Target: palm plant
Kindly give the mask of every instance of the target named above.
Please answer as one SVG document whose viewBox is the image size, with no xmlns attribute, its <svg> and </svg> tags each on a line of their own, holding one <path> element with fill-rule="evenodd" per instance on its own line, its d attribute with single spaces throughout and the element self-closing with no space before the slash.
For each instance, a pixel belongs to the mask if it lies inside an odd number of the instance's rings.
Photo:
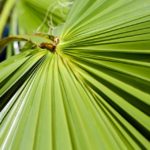
<svg viewBox="0 0 150 150">
<path fill-rule="evenodd" d="M 150 0 L 80 0 L 70 1 L 65 0 L 61 1 L 48 0 L 20 0 L 15 5 L 10 20 L 10 34 L 14 35 L 1 40 L 0 45 L 1 49 L 9 43 L 13 41 L 25 41 L 20 43 L 21 47 L 17 56 L 10 43 L 7 48 L 8 58 L 0 64 L 0 144 L 2 150 L 13 149 L 11 150 L 50 149 L 61 149 L 67 150 L 71 149 L 84 150 L 104 150 L 131 149 L 135 150 L 142 149 L 148 149 L 149 145 L 150 136 L 149 132 L 150 128 L 149 112 L 150 98 Z M 9 15 L 2 14 L 1 18 L 6 18 L 1 20 L 5 25 Z M 2 32 L 5 27 L 1 27 L 0 30 Z M 10 4 L 8 0 L 4 5 Z M 10 6 L 14 6 L 13 0 Z"/>
</svg>

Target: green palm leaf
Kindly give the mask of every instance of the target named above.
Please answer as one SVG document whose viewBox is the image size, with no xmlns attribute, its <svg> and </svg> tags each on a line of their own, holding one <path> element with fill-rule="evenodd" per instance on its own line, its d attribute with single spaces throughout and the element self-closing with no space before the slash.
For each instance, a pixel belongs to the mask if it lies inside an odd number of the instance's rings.
<svg viewBox="0 0 150 150">
<path fill-rule="evenodd" d="M 21 0 L 17 5 L 14 13 L 18 14 L 18 18 L 19 30 L 21 34 L 23 33 L 27 33 L 29 34 L 35 32 L 46 32 L 44 33 L 50 32 L 51 35 L 51 33 L 50 28 L 51 30 L 64 23 L 66 19 L 66 17 L 71 5 L 72 5 L 72 2 L 68 0 L 55 0 L 57 1 L 51 0 L 42 0 L 44 1 L 38 0 L 31 0 L 33 1 L 27 0 Z"/>
<path fill-rule="evenodd" d="M 91 150 L 108 149 L 116 150 L 123 149 L 148 149 L 150 137 L 149 135 L 150 125 L 149 115 L 150 95 L 150 21 L 150 1 L 146 0 L 137 0 L 133 1 L 129 0 L 76 0 L 71 10 L 63 27 L 63 30 L 60 36 L 60 41 L 56 48 L 56 52 L 52 53 L 50 51 L 39 48 L 25 50 L 21 53 L 12 57 L 0 64 L 0 107 L 1 111 L 0 116 L 0 141 L 1 149 L 30 149 L 67 149 L 65 150 L 74 149 L 80 150 L 87 149 Z"/>
</svg>

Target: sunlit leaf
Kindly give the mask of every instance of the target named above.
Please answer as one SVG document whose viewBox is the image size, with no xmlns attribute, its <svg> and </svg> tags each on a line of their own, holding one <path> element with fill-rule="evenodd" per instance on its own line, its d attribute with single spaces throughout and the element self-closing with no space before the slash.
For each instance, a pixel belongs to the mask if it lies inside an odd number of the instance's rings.
<svg viewBox="0 0 150 150">
<path fill-rule="evenodd" d="M 1 111 L 0 116 L 0 144 L 2 150 L 8 149 L 17 150 L 37 149 L 67 150 L 71 149 L 82 150 L 108 150 L 131 149 L 136 150 L 149 148 L 150 114 L 150 54 L 150 1 L 146 0 L 76 0 L 61 30 L 59 39 L 61 39 L 54 52 L 38 47 L 34 49 L 26 49 L 18 55 L 12 57 L 0 64 L 0 99 L 0 107 Z"/>
</svg>

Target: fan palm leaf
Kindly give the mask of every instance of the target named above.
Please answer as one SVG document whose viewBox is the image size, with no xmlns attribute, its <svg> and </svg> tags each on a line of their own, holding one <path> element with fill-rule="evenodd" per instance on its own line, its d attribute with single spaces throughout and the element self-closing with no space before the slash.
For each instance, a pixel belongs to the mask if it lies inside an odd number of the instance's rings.
<svg viewBox="0 0 150 150">
<path fill-rule="evenodd" d="M 150 29 L 150 1 L 146 0 L 87 0 L 76 0 L 68 15 L 60 34 L 60 41 L 56 48 L 56 52 L 50 52 L 49 50 L 38 47 L 31 49 L 26 49 L 18 55 L 13 56 L 0 64 L 0 68 L 1 72 L 0 77 L 0 107 L 1 111 L 0 116 L 0 141 L 1 149 L 22 149 L 67 149 L 65 150 L 74 149 L 81 150 L 85 149 L 94 150 L 104 149 L 108 150 L 131 149 L 149 149 L 150 131 L 149 107 L 150 103 Z"/>
</svg>

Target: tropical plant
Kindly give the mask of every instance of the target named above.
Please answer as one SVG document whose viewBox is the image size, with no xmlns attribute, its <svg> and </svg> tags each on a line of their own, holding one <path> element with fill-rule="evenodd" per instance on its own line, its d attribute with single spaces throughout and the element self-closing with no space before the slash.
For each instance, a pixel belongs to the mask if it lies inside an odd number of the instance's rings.
<svg viewBox="0 0 150 150">
<path fill-rule="evenodd" d="M 17 32 L 12 36 L 1 40 L 0 45 L 1 49 L 7 44 L 12 41 L 26 41 L 25 45 L 21 48 L 19 54 L 10 57 L 0 64 L 0 141 L 1 149 L 24 150 L 38 149 L 43 150 L 51 149 L 66 150 L 72 149 L 81 150 L 118 150 L 131 149 L 135 150 L 142 149 L 148 149 L 150 137 L 150 121 L 149 117 L 150 113 L 150 23 L 150 0 L 76 0 L 73 2 L 69 1 L 39 0 L 20 0 L 15 6 L 13 10 L 11 32 L 16 25 Z M 24 11 L 24 15 L 20 15 L 20 11 Z M 8 52 L 13 49 L 8 47 Z M 51 24 L 47 24 L 50 20 Z M 18 33 L 22 35 L 14 35 Z M 55 10 L 50 9 L 55 7 Z M 58 12 L 63 10 L 63 13 Z"/>
</svg>

